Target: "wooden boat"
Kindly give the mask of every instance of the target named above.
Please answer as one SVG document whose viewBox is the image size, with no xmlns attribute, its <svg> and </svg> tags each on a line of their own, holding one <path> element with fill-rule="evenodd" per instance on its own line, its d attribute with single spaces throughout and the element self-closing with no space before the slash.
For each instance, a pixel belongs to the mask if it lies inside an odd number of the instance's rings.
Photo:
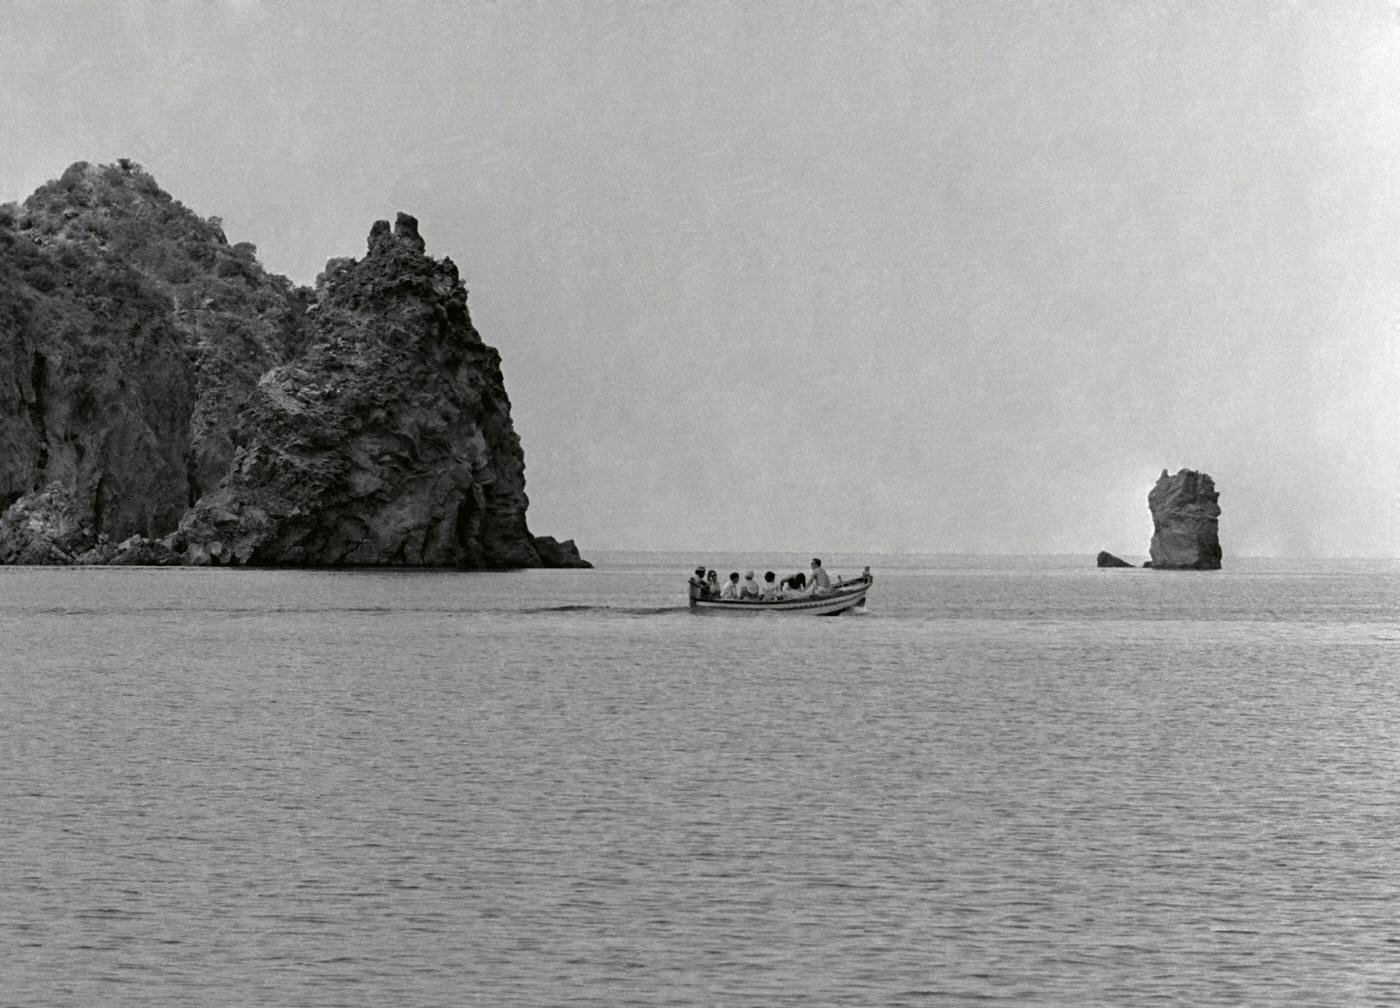
<svg viewBox="0 0 1400 1008">
<path fill-rule="evenodd" d="M 704 598 L 690 600 L 690 607 L 693 612 L 733 615 L 755 615 L 769 613 L 783 613 L 815 615 L 836 615 L 855 608 L 864 608 L 867 594 L 874 580 L 868 568 L 858 578 L 835 582 L 828 591 L 817 594 L 801 594 L 778 600 L 743 600 Z"/>
</svg>

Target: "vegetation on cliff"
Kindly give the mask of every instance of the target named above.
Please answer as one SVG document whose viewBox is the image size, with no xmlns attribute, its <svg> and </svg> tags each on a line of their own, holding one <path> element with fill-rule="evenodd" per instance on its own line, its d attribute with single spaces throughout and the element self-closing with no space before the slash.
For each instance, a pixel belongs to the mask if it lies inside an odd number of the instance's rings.
<svg viewBox="0 0 1400 1008">
<path fill-rule="evenodd" d="M 513 431 L 498 356 L 472 328 L 464 289 L 453 263 L 429 258 L 411 217 L 375 224 L 364 260 L 333 259 L 312 291 L 262 269 L 251 244 L 229 245 L 216 218 L 202 219 L 169 196 L 138 166 L 124 160 L 115 165 L 75 164 L 20 205 L 0 206 L 0 366 L 12 379 L 0 385 L 0 548 L 0 562 L 219 562 L 310 565 L 391 564 L 480 567 L 582 564 L 571 544 L 531 536 L 526 527 L 523 453 Z"/>
</svg>

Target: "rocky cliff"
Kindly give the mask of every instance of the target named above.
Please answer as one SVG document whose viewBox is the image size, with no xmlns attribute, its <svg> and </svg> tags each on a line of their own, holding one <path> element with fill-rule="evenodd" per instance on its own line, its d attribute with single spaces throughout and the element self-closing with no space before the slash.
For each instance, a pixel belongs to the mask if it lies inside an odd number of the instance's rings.
<svg viewBox="0 0 1400 1008">
<path fill-rule="evenodd" d="M 428 257 L 412 216 L 373 225 L 365 258 L 332 260 L 311 291 L 262 269 L 251 244 L 228 245 L 217 218 L 201 219 L 163 192 L 141 168 L 124 161 L 112 166 L 75 165 L 20 206 L 0 206 L 0 370 L 0 467 L 0 562 L 246 563 L 276 565 L 585 566 L 571 542 L 531 536 L 527 526 L 523 452 L 512 426 L 498 353 L 480 340 L 467 311 L 467 294 L 453 263 Z"/>
<path fill-rule="evenodd" d="M 1150 546 L 1151 566 L 1156 569 L 1217 570 L 1221 565 L 1222 553 L 1218 535 L 1218 495 L 1211 477 L 1203 473 L 1184 469 L 1171 476 L 1165 469 L 1147 497 L 1155 528 Z"/>
</svg>

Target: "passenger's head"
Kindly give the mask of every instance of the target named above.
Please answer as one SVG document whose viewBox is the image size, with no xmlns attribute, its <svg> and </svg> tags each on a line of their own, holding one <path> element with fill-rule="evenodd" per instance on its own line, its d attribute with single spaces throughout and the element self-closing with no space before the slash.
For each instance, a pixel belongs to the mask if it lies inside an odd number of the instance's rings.
<svg viewBox="0 0 1400 1008">
<path fill-rule="evenodd" d="M 696 576 L 703 578 L 705 575 L 705 569 L 702 565 L 698 567 L 696 567 L 694 572 Z"/>
<path fill-rule="evenodd" d="M 737 582 L 740 578 L 739 572 L 731 572 L 729 579 L 732 582 Z"/>
<path fill-rule="evenodd" d="M 818 558 L 813 558 L 811 561 L 811 567 L 816 568 L 821 567 L 822 561 Z"/>
<path fill-rule="evenodd" d="M 776 574 L 772 571 L 767 571 L 764 576 L 764 582 L 772 584 L 775 580 Z"/>
<path fill-rule="evenodd" d="M 754 571 L 750 570 L 745 572 L 744 577 L 747 580 L 752 580 L 754 577 Z"/>
</svg>

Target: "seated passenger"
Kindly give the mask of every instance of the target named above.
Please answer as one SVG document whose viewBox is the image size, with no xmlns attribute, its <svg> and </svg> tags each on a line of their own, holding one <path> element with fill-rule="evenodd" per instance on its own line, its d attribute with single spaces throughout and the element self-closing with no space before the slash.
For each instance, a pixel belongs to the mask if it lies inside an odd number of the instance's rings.
<svg viewBox="0 0 1400 1008">
<path fill-rule="evenodd" d="M 780 588 L 784 593 L 805 594 L 806 588 L 806 578 L 803 573 L 798 572 L 784 579 L 780 583 Z"/>
<path fill-rule="evenodd" d="M 766 601 L 769 601 L 781 599 L 783 594 L 773 571 L 765 572 L 763 584 L 761 588 L 761 598 Z"/>
<path fill-rule="evenodd" d="M 706 575 L 706 579 L 709 591 L 709 597 L 714 598 L 720 598 L 721 590 L 716 570 L 710 569 Z"/>
<path fill-rule="evenodd" d="M 720 594 L 720 599 L 729 599 L 738 600 L 740 596 L 740 588 L 739 584 L 740 576 L 738 572 L 731 572 L 729 579 L 724 585 Z"/>
<path fill-rule="evenodd" d="M 761 595 L 761 590 L 755 578 L 754 571 L 750 570 L 745 573 L 743 581 L 740 587 L 740 598 L 744 600 L 758 600 Z"/>
<path fill-rule="evenodd" d="M 831 588 L 831 581 L 819 558 L 813 558 L 811 562 L 812 571 L 810 577 L 813 587 L 813 594 L 829 592 Z"/>
</svg>

